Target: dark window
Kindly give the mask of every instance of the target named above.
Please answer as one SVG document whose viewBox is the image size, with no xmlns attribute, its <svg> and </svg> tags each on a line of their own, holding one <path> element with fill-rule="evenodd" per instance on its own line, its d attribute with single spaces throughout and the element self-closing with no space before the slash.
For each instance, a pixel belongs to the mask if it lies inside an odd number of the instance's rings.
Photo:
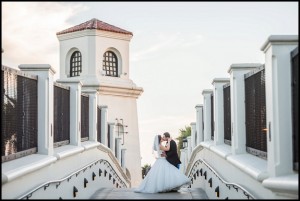
<svg viewBox="0 0 300 201">
<path fill-rule="evenodd" d="M 101 109 L 98 105 L 97 108 L 97 141 L 101 143 Z"/>
<path fill-rule="evenodd" d="M 211 139 L 214 140 L 214 97 L 212 93 L 211 96 Z"/>
<path fill-rule="evenodd" d="M 106 75 L 109 76 L 117 77 L 118 75 L 118 60 L 116 55 L 112 51 L 108 51 L 104 53 L 103 58 L 103 69 Z"/>
<path fill-rule="evenodd" d="M 71 56 L 70 61 L 70 77 L 80 76 L 80 74 L 82 71 L 82 60 L 81 53 L 79 51 L 75 51 Z"/>
<path fill-rule="evenodd" d="M 87 95 L 82 94 L 81 97 L 81 141 L 85 141 L 89 139 L 89 96 Z"/>
<path fill-rule="evenodd" d="M 108 142 L 107 145 L 110 149 L 111 148 L 110 135 L 111 135 L 110 130 L 110 124 L 108 124 L 107 140 Z"/>
<path fill-rule="evenodd" d="M 231 145 L 231 112 L 230 89 L 230 85 L 224 85 L 223 91 L 224 113 L 224 143 L 230 145 Z"/>
<path fill-rule="evenodd" d="M 293 139 L 293 169 L 297 171 L 298 171 L 299 155 L 298 156 L 299 146 L 299 128 L 298 119 L 299 113 L 298 115 L 299 103 L 299 72 L 298 53 L 298 46 L 296 49 L 292 51 L 291 55 L 292 63 L 292 115 L 293 121 L 292 119 Z"/>
</svg>

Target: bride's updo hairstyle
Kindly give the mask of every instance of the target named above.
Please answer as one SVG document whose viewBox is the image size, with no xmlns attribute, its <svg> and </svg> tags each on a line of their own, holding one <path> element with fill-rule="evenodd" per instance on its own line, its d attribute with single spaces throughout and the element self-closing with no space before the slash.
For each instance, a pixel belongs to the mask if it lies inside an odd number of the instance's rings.
<svg viewBox="0 0 300 201">
<path fill-rule="evenodd" d="M 158 141 L 160 144 L 161 140 L 161 135 L 158 135 Z"/>
</svg>

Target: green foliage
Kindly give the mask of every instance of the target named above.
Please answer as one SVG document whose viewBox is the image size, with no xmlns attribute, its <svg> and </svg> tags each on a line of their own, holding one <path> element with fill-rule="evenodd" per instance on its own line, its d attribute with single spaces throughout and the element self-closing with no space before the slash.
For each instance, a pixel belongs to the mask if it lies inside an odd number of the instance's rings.
<svg viewBox="0 0 300 201">
<path fill-rule="evenodd" d="M 149 164 L 145 164 L 142 168 L 142 178 L 144 178 L 147 174 L 151 168 L 151 165 Z"/>
<path fill-rule="evenodd" d="M 185 126 L 185 128 L 184 129 L 180 129 L 180 133 L 179 137 L 175 138 L 178 140 L 177 149 L 178 154 L 180 157 L 180 149 L 182 149 L 183 145 L 183 139 L 189 136 L 191 136 L 191 126 Z"/>
</svg>

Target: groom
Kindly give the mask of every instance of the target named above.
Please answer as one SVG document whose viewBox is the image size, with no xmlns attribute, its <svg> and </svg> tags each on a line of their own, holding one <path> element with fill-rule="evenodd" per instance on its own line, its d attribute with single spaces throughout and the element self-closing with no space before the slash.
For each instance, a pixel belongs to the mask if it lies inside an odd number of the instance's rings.
<svg viewBox="0 0 300 201">
<path fill-rule="evenodd" d="M 173 165 L 179 169 L 179 164 L 181 164 L 181 162 L 178 155 L 177 150 L 177 146 L 175 141 L 173 140 L 172 140 L 168 143 L 170 143 L 170 147 L 169 151 L 166 151 L 166 160 Z M 170 134 L 167 132 L 165 132 L 162 137 L 164 141 L 168 141 L 169 137 L 170 139 Z"/>
</svg>

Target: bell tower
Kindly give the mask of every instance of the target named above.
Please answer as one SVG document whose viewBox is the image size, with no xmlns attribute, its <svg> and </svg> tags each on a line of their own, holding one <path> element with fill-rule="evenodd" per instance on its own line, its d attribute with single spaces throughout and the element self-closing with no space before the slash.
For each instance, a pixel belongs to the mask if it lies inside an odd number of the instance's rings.
<svg viewBox="0 0 300 201">
<path fill-rule="evenodd" d="M 107 106 L 107 122 L 115 127 L 114 132 L 117 141 L 121 140 L 122 154 L 117 154 L 123 156 L 126 149 L 126 154 L 122 162 L 126 161 L 126 167 L 130 174 L 132 187 L 137 186 L 140 182 L 142 178 L 141 173 L 141 160 L 139 140 L 138 120 L 137 111 L 137 98 L 143 93 L 143 88 L 139 87 L 130 79 L 129 50 L 129 43 L 133 35 L 133 33 L 94 18 L 90 20 L 75 26 L 56 33 L 58 39 L 60 44 L 60 80 L 80 80 L 82 84 L 82 91 L 89 90 L 97 90 L 97 102 L 98 106 Z M 120 137 L 120 131 L 119 127 L 123 128 L 122 132 Z"/>
</svg>

